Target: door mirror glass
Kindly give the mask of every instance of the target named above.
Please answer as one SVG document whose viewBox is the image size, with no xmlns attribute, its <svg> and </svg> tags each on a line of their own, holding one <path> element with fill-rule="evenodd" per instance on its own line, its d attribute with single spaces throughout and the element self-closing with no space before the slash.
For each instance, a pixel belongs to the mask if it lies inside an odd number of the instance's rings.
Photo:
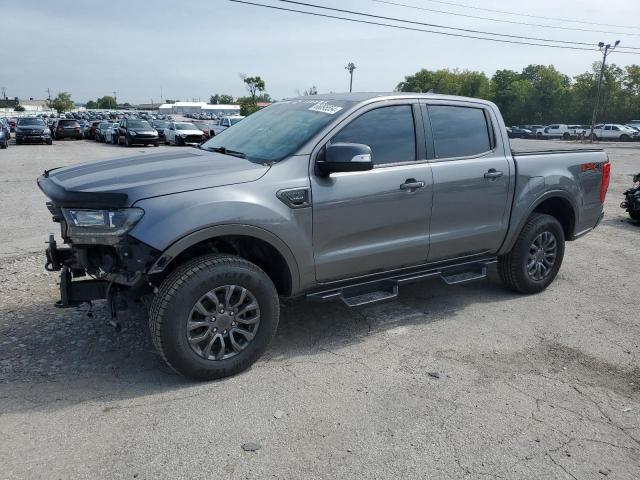
<svg viewBox="0 0 640 480">
<path fill-rule="evenodd" d="M 368 145 L 352 143 L 335 143 L 327 145 L 325 151 L 324 158 L 317 161 L 316 166 L 319 173 L 326 176 L 336 172 L 351 172 L 372 170 L 373 166 L 372 154 L 371 149 Z"/>
</svg>

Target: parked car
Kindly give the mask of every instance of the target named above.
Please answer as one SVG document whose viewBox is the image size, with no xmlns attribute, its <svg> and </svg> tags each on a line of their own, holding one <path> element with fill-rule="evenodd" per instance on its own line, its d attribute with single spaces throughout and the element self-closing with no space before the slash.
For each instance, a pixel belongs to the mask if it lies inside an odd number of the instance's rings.
<svg viewBox="0 0 640 480">
<path fill-rule="evenodd" d="M 159 140 L 164 142 L 165 138 L 164 130 L 169 126 L 169 122 L 165 120 L 157 119 L 150 122 L 153 128 L 158 132 Z"/>
<path fill-rule="evenodd" d="M 128 147 L 138 144 L 159 146 L 159 136 L 157 131 L 145 120 L 125 118 L 120 121 L 118 132 L 118 138 L 117 143 L 126 145 Z"/>
<path fill-rule="evenodd" d="M 119 123 L 117 122 L 111 122 L 105 132 L 105 143 L 112 144 L 117 144 L 118 140 L 117 141 L 118 137 Z"/>
<path fill-rule="evenodd" d="M 217 124 L 217 123 L 211 120 L 197 120 L 192 122 L 197 128 L 201 130 L 204 134 L 205 139 L 211 138 L 211 133 L 213 129 Z"/>
<path fill-rule="evenodd" d="M 94 137 L 96 141 L 102 143 L 106 143 L 106 132 L 108 128 L 112 125 L 112 122 L 108 121 L 104 121 L 99 123 L 95 131 Z"/>
<path fill-rule="evenodd" d="M 640 126 L 640 120 L 632 120 L 628 122 L 629 125 L 638 126 Z"/>
<path fill-rule="evenodd" d="M 66 138 L 82 139 L 83 137 L 78 121 L 73 119 L 59 118 L 61 119 L 56 120 L 52 126 L 52 134 L 54 139 L 59 140 Z"/>
<path fill-rule="evenodd" d="M 211 131 L 213 132 L 211 136 L 217 135 L 228 128 L 238 123 L 246 117 L 242 116 L 228 116 L 226 117 L 222 117 L 219 121 L 218 125 L 214 126 Z"/>
<path fill-rule="evenodd" d="M 0 118 L 0 148 L 4 149 L 8 148 L 9 141 L 11 136 L 9 122 L 4 118 Z"/>
<path fill-rule="evenodd" d="M 60 308 L 108 297 L 116 312 L 137 299 L 149 298 L 151 337 L 161 356 L 177 373 L 203 380 L 224 377 L 245 370 L 264 353 L 278 326 L 279 298 L 303 297 L 317 301 L 341 300 L 351 307 L 397 298 L 399 286 L 422 279 L 441 278 L 450 285 L 482 279 L 494 265 L 507 288 L 526 294 L 541 292 L 553 282 L 562 264 L 566 240 L 575 240 L 593 230 L 601 221 L 611 166 L 603 150 L 512 152 L 498 107 L 484 100 L 426 94 L 397 95 L 393 93 L 321 95 L 272 104 L 191 151 L 115 159 L 49 170 L 37 179 L 55 221 L 62 223 L 63 249 L 51 237 L 47 251 L 47 270 L 60 270 Z M 451 125 L 464 126 L 464 135 Z"/>
<path fill-rule="evenodd" d="M 633 129 L 624 125 L 618 124 L 605 124 L 603 125 L 599 125 L 594 128 L 593 133 L 594 140 L 608 140 L 631 141 L 639 140 L 639 133 Z"/>
<path fill-rule="evenodd" d="M 165 130 L 165 138 L 164 142 L 166 145 L 173 144 L 177 146 L 182 146 L 190 143 L 195 144 L 201 143 L 205 138 L 204 133 L 193 124 L 185 122 L 170 122 L 168 127 Z"/>
<path fill-rule="evenodd" d="M 43 119 L 38 117 L 25 117 L 18 119 L 17 123 L 15 136 L 16 144 L 31 143 L 45 143 L 49 145 L 52 145 L 51 131 Z"/>
<path fill-rule="evenodd" d="M 536 138 L 541 139 L 545 139 L 560 138 L 568 140 L 576 136 L 575 131 L 571 129 L 565 124 L 552 124 L 536 131 Z"/>
<path fill-rule="evenodd" d="M 88 128 L 84 131 L 84 137 L 88 139 L 95 139 L 96 131 L 102 120 L 92 120 L 89 124 Z"/>
<path fill-rule="evenodd" d="M 533 136 L 533 132 L 531 130 L 519 127 L 520 126 L 513 126 L 509 128 L 507 128 L 508 137 L 511 138 L 521 138 L 521 139 L 525 138 L 530 138 Z"/>
</svg>

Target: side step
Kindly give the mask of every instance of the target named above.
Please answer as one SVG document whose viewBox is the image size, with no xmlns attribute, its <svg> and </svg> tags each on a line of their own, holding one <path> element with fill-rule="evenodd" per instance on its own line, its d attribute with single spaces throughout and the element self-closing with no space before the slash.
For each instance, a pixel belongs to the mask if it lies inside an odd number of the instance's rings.
<svg viewBox="0 0 640 480">
<path fill-rule="evenodd" d="M 313 301 L 324 302 L 340 299 L 349 307 L 358 307 L 391 300 L 398 297 L 399 286 L 431 278 L 440 277 L 447 285 L 455 285 L 474 281 L 486 278 L 489 266 L 498 262 L 495 258 L 485 259 L 428 269 L 417 269 L 398 271 L 393 272 L 388 276 L 368 281 L 361 281 L 357 283 L 348 283 L 329 289 L 307 294 L 306 298 Z"/>
</svg>

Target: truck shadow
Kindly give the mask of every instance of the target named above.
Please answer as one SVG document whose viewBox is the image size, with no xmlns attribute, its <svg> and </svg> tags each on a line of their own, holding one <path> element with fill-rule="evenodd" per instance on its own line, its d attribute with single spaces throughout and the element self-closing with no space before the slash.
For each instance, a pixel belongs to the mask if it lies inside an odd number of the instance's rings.
<svg viewBox="0 0 640 480">
<path fill-rule="evenodd" d="M 146 313 L 140 305 L 128 313 L 124 331 L 117 334 L 109 324 L 105 304 L 95 304 L 92 317 L 87 317 L 87 307 L 70 310 L 57 310 L 50 304 L 41 302 L 10 311 L 0 317 L 0 413 L 50 410 L 88 401 L 113 402 L 167 392 L 173 395 L 179 390 L 209 385 L 190 381 L 178 376 L 168 369 L 153 348 L 146 323 Z M 391 329 L 451 319 L 465 310 L 468 305 L 506 301 L 518 297 L 494 282 L 483 281 L 463 286 L 448 287 L 436 281 L 404 286 L 398 300 L 351 310 L 339 302 L 311 303 L 301 299 L 283 302 L 281 318 L 277 335 L 263 358 L 255 365 L 254 369 L 276 368 L 284 360 L 336 351 Z"/>
</svg>

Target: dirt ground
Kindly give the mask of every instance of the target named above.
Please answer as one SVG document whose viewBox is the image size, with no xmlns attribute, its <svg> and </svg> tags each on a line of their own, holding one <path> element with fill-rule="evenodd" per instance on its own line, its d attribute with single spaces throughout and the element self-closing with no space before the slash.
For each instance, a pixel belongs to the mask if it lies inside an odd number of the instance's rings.
<svg viewBox="0 0 640 480">
<path fill-rule="evenodd" d="M 507 291 L 495 279 L 450 288 L 437 281 L 402 287 L 399 300 L 352 311 L 339 303 L 313 304 L 300 300 L 284 302 L 278 335 L 265 356 L 246 373 L 221 381 L 197 384 L 178 377 L 164 367 L 149 340 L 142 308 L 128 314 L 124 332 L 118 334 L 108 325 L 104 304 L 98 303 L 89 317 L 87 307 L 59 311 L 52 306 L 58 295 L 55 275 L 44 271 L 43 247 L 47 234 L 55 230 L 34 180 L 45 168 L 137 152 L 142 155 L 170 147 L 128 149 L 82 141 L 69 141 L 50 146 L 9 146 L 0 156 L 0 478 L 194 478 L 261 479 L 371 478 L 640 479 L 640 363 L 639 274 L 640 226 L 630 223 L 619 206 L 623 191 L 631 186 L 631 174 L 640 172 L 640 144 L 605 144 L 614 168 L 603 223 L 594 233 L 567 245 L 564 264 L 556 281 L 542 295 L 524 296 Z M 517 141 L 515 149 L 568 146 L 561 142 Z M 249 441 L 262 448 L 250 453 L 240 447 Z"/>
</svg>

